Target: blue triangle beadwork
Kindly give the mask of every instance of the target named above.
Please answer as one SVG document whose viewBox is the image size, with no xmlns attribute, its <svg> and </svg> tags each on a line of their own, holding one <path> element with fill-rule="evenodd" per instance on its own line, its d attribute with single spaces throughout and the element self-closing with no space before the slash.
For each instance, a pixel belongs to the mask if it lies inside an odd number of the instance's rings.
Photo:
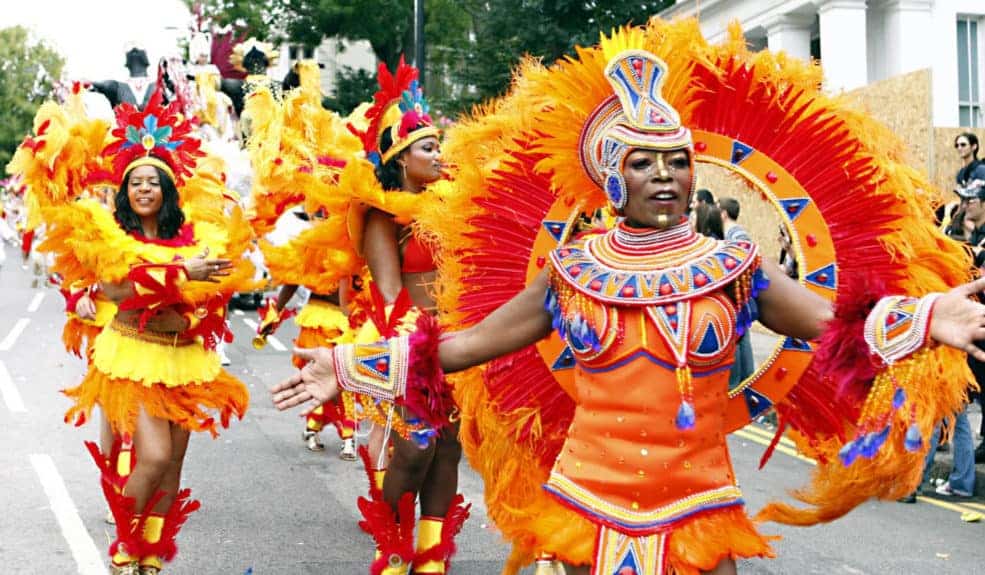
<svg viewBox="0 0 985 575">
<path fill-rule="evenodd" d="M 790 221 L 795 220 L 812 201 L 808 198 L 791 198 L 787 199 L 780 199 L 779 201 L 783 212 Z"/>
<path fill-rule="evenodd" d="M 551 368 L 554 371 L 560 371 L 574 368 L 576 363 L 573 352 L 570 346 L 566 346 L 562 352 L 554 362 Z"/>
<path fill-rule="evenodd" d="M 764 395 L 756 391 L 750 387 L 746 387 L 743 391 L 744 398 L 751 418 L 755 418 L 770 408 L 774 403 Z"/>
<path fill-rule="evenodd" d="M 809 352 L 813 350 L 809 342 L 791 337 L 787 337 L 784 341 L 782 347 L 783 350 L 798 351 L 805 351 Z"/>
<path fill-rule="evenodd" d="M 561 221 L 545 220 L 542 223 L 544 228 L 551 236 L 556 241 L 560 241 L 566 229 L 566 223 Z"/>
<path fill-rule="evenodd" d="M 743 143 L 737 140 L 733 141 L 731 156 L 730 160 L 732 164 L 738 164 L 749 157 L 755 150 L 754 148 Z"/>
<path fill-rule="evenodd" d="M 811 284 L 831 289 L 835 289 L 837 285 L 837 269 L 835 264 L 830 264 L 806 275 L 804 279 Z"/>
</svg>

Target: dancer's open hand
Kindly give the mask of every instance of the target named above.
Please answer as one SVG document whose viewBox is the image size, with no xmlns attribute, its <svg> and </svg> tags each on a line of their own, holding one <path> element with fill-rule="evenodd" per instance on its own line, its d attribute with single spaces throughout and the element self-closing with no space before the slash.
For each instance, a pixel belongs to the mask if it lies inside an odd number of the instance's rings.
<svg viewBox="0 0 985 575">
<path fill-rule="evenodd" d="M 196 257 L 185 260 L 184 265 L 188 278 L 192 280 L 200 281 L 219 282 L 216 278 L 230 275 L 233 265 L 231 260 L 225 259 L 208 259 L 209 249 L 205 248 L 202 254 Z"/>
<path fill-rule="evenodd" d="M 985 341 L 985 306 L 971 298 L 985 289 L 985 277 L 978 280 L 961 285 L 942 295 L 935 304 L 930 324 L 930 335 L 935 341 L 964 351 L 981 361 L 985 362 L 985 353 L 974 344 L 975 341 Z"/>
<path fill-rule="evenodd" d="M 288 379 L 278 384 L 271 389 L 272 398 L 277 410 L 285 410 L 309 401 L 313 402 L 304 410 L 304 414 L 338 395 L 338 384 L 331 350 L 324 348 L 305 349 L 296 347 L 293 354 L 308 363 Z"/>
</svg>

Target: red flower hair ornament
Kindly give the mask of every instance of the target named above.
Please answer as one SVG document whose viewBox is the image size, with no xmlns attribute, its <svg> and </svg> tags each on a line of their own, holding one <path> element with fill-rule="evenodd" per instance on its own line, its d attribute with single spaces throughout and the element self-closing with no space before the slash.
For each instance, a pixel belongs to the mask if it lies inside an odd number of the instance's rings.
<svg viewBox="0 0 985 575">
<path fill-rule="evenodd" d="M 192 135 L 195 128 L 193 121 L 187 119 L 179 112 L 179 102 L 173 102 L 166 107 L 162 106 L 162 93 L 157 89 L 143 111 L 127 103 L 119 105 L 115 110 L 117 127 L 111 133 L 118 139 L 103 149 L 103 155 L 112 159 L 114 180 L 120 183 L 129 171 L 141 165 L 150 165 L 159 168 L 169 175 L 179 188 L 186 177 L 191 175 L 198 158 L 206 155 L 200 149 L 200 140 Z"/>
</svg>

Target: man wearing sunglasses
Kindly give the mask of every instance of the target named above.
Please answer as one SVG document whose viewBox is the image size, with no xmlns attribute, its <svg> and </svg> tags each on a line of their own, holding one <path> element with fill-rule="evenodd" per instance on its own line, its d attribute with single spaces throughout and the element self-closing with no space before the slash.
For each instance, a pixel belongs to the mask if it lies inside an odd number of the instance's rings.
<svg viewBox="0 0 985 575">
<path fill-rule="evenodd" d="M 962 162 L 962 166 L 959 170 L 956 176 L 956 180 L 958 188 L 971 188 L 973 182 L 978 181 L 981 185 L 985 185 L 985 163 L 978 158 L 979 148 L 979 142 L 978 138 L 975 134 L 968 132 L 960 133 L 955 139 L 954 146 Z"/>
</svg>

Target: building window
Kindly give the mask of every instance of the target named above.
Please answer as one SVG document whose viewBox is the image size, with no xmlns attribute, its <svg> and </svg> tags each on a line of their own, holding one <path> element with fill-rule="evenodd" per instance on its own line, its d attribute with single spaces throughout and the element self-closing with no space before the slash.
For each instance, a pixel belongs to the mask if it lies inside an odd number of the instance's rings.
<svg viewBox="0 0 985 575">
<path fill-rule="evenodd" d="M 303 59 L 314 59 L 315 47 L 297 44 L 293 44 L 289 46 L 288 51 L 289 60 L 293 62 Z"/>
<path fill-rule="evenodd" d="M 981 74 L 982 58 L 980 52 L 982 37 L 980 31 L 980 19 L 975 17 L 960 16 L 957 21 L 957 51 L 959 94 L 959 125 L 963 127 L 982 127 L 985 123 L 982 116 L 982 78 Z"/>
</svg>

